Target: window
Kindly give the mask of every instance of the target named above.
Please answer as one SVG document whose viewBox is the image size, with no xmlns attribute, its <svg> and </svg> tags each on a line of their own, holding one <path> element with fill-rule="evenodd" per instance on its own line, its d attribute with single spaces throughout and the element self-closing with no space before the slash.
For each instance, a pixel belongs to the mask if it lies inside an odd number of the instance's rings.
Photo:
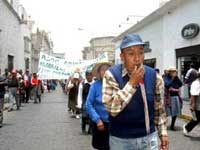
<svg viewBox="0 0 200 150">
<path fill-rule="evenodd" d="M 28 53 L 30 53 L 30 47 L 29 49 L 30 45 L 29 47 L 30 42 L 28 41 L 30 41 L 28 37 L 24 37 L 24 51 Z"/>
<path fill-rule="evenodd" d="M 26 58 L 25 61 L 25 69 L 29 69 L 29 58 Z"/>
<path fill-rule="evenodd" d="M 14 65 L 13 64 L 14 60 L 14 56 L 8 55 L 8 70 L 10 73 L 13 69 Z"/>
</svg>

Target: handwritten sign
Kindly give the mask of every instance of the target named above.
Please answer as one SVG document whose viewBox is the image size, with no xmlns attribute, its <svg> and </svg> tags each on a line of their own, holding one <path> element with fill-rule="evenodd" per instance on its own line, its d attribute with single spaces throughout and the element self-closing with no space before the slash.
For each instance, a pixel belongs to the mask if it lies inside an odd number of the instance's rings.
<svg viewBox="0 0 200 150">
<path fill-rule="evenodd" d="M 81 74 L 84 74 L 86 70 L 91 70 L 96 63 L 103 62 L 107 62 L 108 60 L 108 58 L 107 53 L 102 54 L 102 55 L 95 59 L 89 60 L 67 60 L 54 57 L 41 52 L 40 55 L 38 70 L 38 75 L 40 79 L 66 79 L 71 75 L 74 73 L 75 69 L 79 68 Z"/>
</svg>

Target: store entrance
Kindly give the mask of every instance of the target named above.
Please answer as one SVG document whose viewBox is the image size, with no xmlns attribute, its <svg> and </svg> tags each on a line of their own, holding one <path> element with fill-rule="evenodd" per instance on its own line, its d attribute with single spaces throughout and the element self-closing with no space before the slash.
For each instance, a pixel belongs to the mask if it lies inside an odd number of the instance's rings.
<svg viewBox="0 0 200 150">
<path fill-rule="evenodd" d="M 200 55 L 196 55 L 192 56 L 188 56 L 182 57 L 177 58 L 180 59 L 181 69 L 181 75 L 185 76 L 187 72 L 190 68 L 190 65 L 193 64 L 194 64 L 194 67 L 197 71 L 199 69 L 200 65 Z"/>
<path fill-rule="evenodd" d="M 146 59 L 144 60 L 144 64 L 153 68 L 157 67 L 156 66 L 156 59 L 154 58 L 152 59 Z"/>
<path fill-rule="evenodd" d="M 200 45 L 196 45 L 196 46 L 187 47 L 178 49 L 176 49 L 177 65 L 179 77 L 180 77 L 183 82 L 184 80 L 184 78 L 187 72 L 190 68 L 190 65 L 193 64 L 194 64 L 196 70 L 197 68 L 197 71 L 200 67 Z M 182 96 L 187 99 L 189 96 L 188 97 L 188 92 L 187 85 L 184 85 L 183 89 L 182 87 Z"/>
</svg>

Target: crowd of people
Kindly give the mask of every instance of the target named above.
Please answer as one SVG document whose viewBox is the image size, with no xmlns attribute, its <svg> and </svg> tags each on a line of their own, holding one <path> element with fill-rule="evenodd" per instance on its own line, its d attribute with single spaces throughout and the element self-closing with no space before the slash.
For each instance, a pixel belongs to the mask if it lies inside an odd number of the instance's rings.
<svg viewBox="0 0 200 150">
<path fill-rule="evenodd" d="M 169 67 L 164 71 L 164 75 L 160 75 L 160 70 L 143 65 L 144 59 L 144 48 L 145 44 L 138 34 L 131 34 L 124 37 L 120 45 L 122 64 L 114 65 L 108 62 L 95 63 L 92 70 L 86 70 L 84 77 L 77 68 L 71 77 L 61 83 L 63 90 L 68 96 L 68 110 L 72 118 L 81 118 L 81 128 L 82 134 L 92 134 L 92 144 L 93 148 L 101 150 L 159 150 L 169 150 L 169 140 L 167 132 L 167 118 L 171 116 L 171 123 L 169 129 L 173 131 L 176 130 L 175 124 L 177 117 L 181 115 L 183 103 L 180 92 L 183 85 L 188 84 L 191 100 L 191 110 L 193 117 L 191 121 L 183 126 L 183 132 L 186 136 L 200 121 L 200 75 L 191 63 L 191 68 L 187 73 L 183 82 L 178 76 L 178 70 L 174 67 Z M 44 90 L 42 81 L 38 79 L 36 73 L 30 75 L 28 70 L 23 74 L 21 70 L 17 71 L 13 70 L 9 75 L 6 71 L 0 78 L 0 124 L 2 127 L 3 115 L 3 101 L 7 91 L 9 99 L 9 107 L 8 112 L 13 110 L 14 99 L 16 104 L 16 110 L 20 109 L 22 103 L 28 103 L 31 96 L 35 103 L 41 102 L 41 94 Z M 46 81 L 48 91 L 55 89 L 56 81 Z"/>
<path fill-rule="evenodd" d="M 45 86 L 44 81 L 39 79 L 36 73 L 34 73 L 30 74 L 29 69 L 25 70 L 25 73 L 22 72 L 22 70 L 17 70 L 13 69 L 10 73 L 7 68 L 6 70 L 5 68 L 5 73 L 1 75 L 0 76 L 0 129 L 3 125 L 3 119 L 4 103 L 8 104 L 7 109 L 8 113 L 14 110 L 20 110 L 20 108 L 24 105 L 21 103 L 29 103 L 32 99 L 34 104 L 39 103 L 41 103 L 41 96 L 45 89 L 44 86 Z M 55 89 L 56 84 L 54 80 L 50 80 L 46 81 L 48 91 L 50 92 L 51 89 Z"/>
<path fill-rule="evenodd" d="M 77 118 L 81 117 L 81 129 L 83 134 L 92 134 L 92 144 L 93 148 L 101 150 L 129 150 L 138 149 L 143 150 L 148 149 L 155 150 L 160 149 L 165 150 L 169 150 L 169 141 L 167 131 L 167 118 L 171 116 L 171 123 L 169 129 L 173 131 L 177 129 L 175 124 L 176 120 L 181 114 L 183 103 L 180 92 L 183 85 L 188 84 L 190 95 L 191 93 L 191 111 L 195 113 L 196 118 L 194 118 L 187 124 L 183 126 L 183 132 L 186 136 L 200 121 L 200 79 L 199 72 L 193 68 L 191 63 L 191 68 L 187 73 L 183 82 L 179 77 L 177 69 L 172 66 L 165 69 L 164 74 L 160 75 L 159 69 L 154 69 L 143 64 L 144 58 L 144 44 L 138 34 L 132 34 L 124 37 L 120 46 L 121 52 L 120 56 L 123 63 L 118 65 L 112 65 L 108 62 L 94 64 L 93 70 L 87 70 L 84 79 L 79 72 L 75 72 L 63 86 L 64 91 L 68 94 L 68 110 L 71 114 L 72 117 Z M 158 138 L 160 138 L 160 147 L 159 145 Z M 86 125 L 88 125 L 88 130 L 86 129 Z"/>
</svg>

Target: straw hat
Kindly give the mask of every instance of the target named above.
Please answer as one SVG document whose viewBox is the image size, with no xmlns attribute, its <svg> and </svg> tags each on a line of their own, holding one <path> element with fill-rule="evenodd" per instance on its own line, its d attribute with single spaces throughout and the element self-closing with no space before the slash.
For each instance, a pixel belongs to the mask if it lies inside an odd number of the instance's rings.
<svg viewBox="0 0 200 150">
<path fill-rule="evenodd" d="M 177 71 L 176 67 L 172 66 L 168 67 L 167 69 L 168 73 L 170 71 L 176 71 L 177 73 Z"/>
<path fill-rule="evenodd" d="M 100 73 L 99 75 L 98 69 L 100 66 L 105 65 L 111 66 L 112 64 L 109 62 L 99 62 L 101 63 L 96 63 L 93 68 L 92 71 L 93 76 L 95 76 L 98 80 L 100 77 Z"/>
<path fill-rule="evenodd" d="M 74 70 L 75 73 L 80 73 L 81 69 L 78 67 L 77 66 Z"/>
<path fill-rule="evenodd" d="M 80 77 L 79 73 L 75 72 L 73 76 L 73 78 L 79 79 Z"/>
</svg>

